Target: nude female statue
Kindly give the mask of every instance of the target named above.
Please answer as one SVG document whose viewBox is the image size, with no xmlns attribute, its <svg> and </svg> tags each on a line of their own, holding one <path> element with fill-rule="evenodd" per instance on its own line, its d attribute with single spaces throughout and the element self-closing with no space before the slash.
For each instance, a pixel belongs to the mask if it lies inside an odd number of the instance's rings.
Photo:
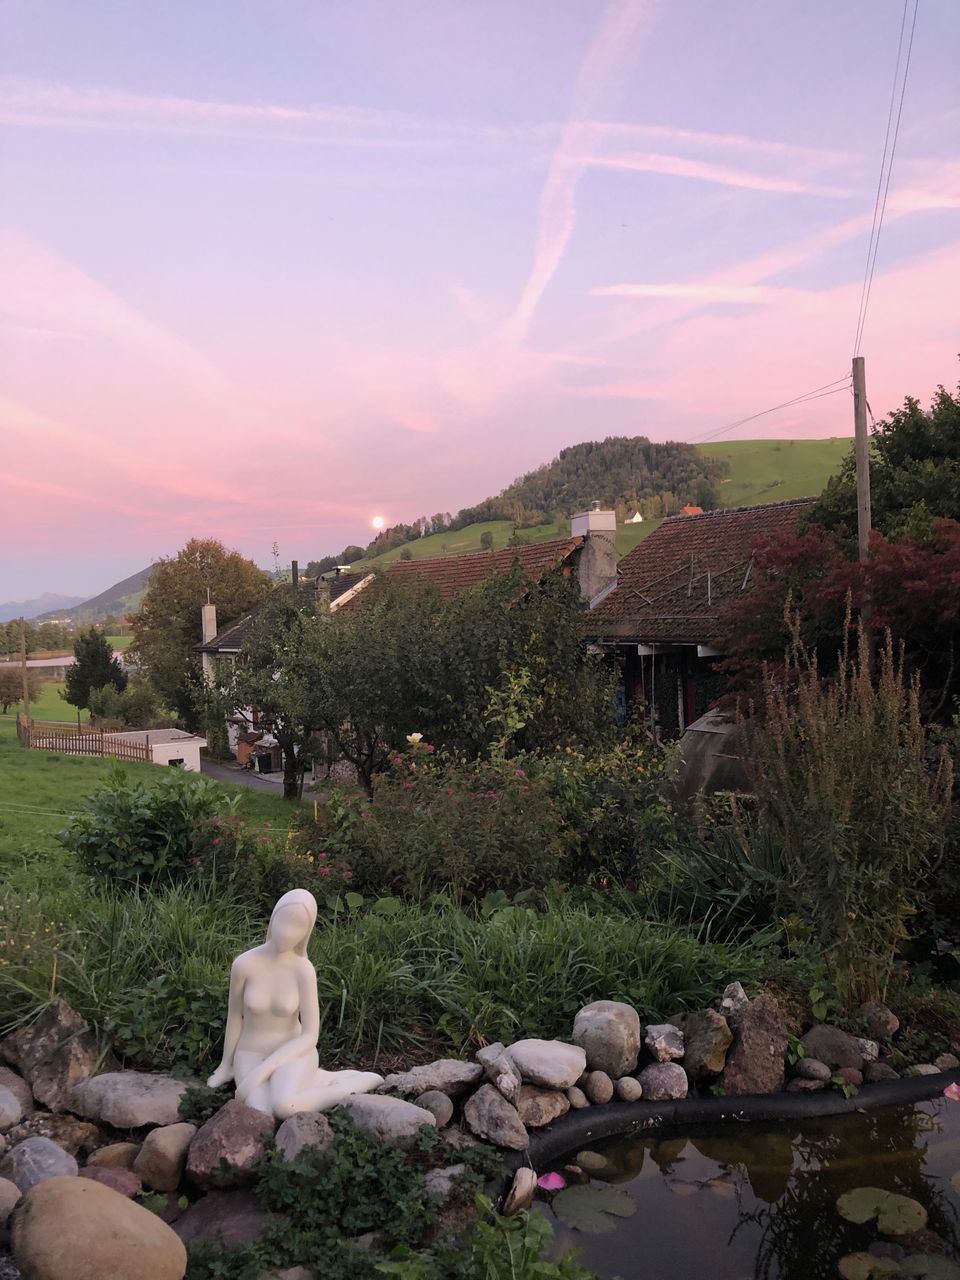
<svg viewBox="0 0 960 1280">
<path fill-rule="evenodd" d="M 317 905 L 312 893 L 298 888 L 281 896 L 272 913 L 265 943 L 236 957 L 231 969 L 227 1023 L 221 1064 L 207 1082 L 212 1089 L 235 1079 L 237 1100 L 283 1120 L 298 1112 L 318 1112 L 336 1105 L 352 1094 L 368 1092 L 384 1082 L 376 1073 L 349 1071 L 328 1072 L 320 1069 L 317 1048 L 320 1025 L 316 973 L 307 956 L 307 944 L 317 917 Z"/>
</svg>

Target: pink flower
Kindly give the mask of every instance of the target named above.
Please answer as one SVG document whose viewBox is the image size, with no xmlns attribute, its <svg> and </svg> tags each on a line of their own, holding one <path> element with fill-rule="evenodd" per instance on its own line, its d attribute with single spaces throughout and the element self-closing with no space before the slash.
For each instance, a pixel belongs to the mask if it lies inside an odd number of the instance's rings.
<svg viewBox="0 0 960 1280">
<path fill-rule="evenodd" d="M 317 856 L 320 859 L 326 859 L 327 855 L 325 852 L 319 852 Z"/>
<path fill-rule="evenodd" d="M 222 842 L 220 837 L 215 837 L 212 841 L 213 846 L 219 846 Z"/>
<path fill-rule="evenodd" d="M 413 789 L 413 784 L 409 783 L 404 783 L 403 785 L 403 789 L 408 790 Z"/>
<path fill-rule="evenodd" d="M 494 798 L 497 793 L 493 790 L 488 790 L 484 793 L 487 798 Z"/>
<path fill-rule="evenodd" d="M 567 1185 L 566 1180 L 563 1175 L 558 1172 L 553 1171 L 542 1175 L 538 1178 L 537 1183 L 538 1187 L 547 1191 L 556 1191 L 563 1190 Z"/>
<path fill-rule="evenodd" d="M 270 828 L 272 824 L 270 822 L 266 822 L 263 824 L 264 828 Z"/>
<path fill-rule="evenodd" d="M 320 876 L 328 876 L 330 873 L 330 867 L 321 867 L 317 869 Z"/>
<path fill-rule="evenodd" d="M 452 787 L 447 787 L 446 790 L 446 794 L 451 796 L 454 792 Z"/>
<path fill-rule="evenodd" d="M 525 777 L 525 770 L 517 768 L 514 772 L 516 777 Z M 551 1175 L 546 1175 L 549 1176 Z"/>
<path fill-rule="evenodd" d="M 943 1093 L 946 1098 L 956 1101 L 960 1101 L 960 1084 L 954 1082 L 944 1088 Z"/>
</svg>

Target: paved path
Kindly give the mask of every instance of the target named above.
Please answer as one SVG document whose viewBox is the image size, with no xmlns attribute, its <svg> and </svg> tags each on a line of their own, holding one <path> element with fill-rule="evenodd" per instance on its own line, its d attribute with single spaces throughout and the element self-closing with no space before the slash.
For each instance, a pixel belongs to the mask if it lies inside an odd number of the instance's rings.
<svg viewBox="0 0 960 1280">
<path fill-rule="evenodd" d="M 253 771 L 241 768 L 234 764 L 214 762 L 205 759 L 201 760 L 201 773 L 218 781 L 247 786 L 260 791 L 268 791 L 273 794 L 282 796 L 283 792 L 282 773 L 273 773 L 269 775 L 261 775 Z"/>
</svg>

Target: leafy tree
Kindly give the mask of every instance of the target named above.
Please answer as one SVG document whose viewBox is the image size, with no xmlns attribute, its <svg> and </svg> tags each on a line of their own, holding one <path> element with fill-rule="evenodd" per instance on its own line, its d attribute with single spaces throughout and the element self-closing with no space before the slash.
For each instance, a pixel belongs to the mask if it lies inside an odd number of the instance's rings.
<svg viewBox="0 0 960 1280">
<path fill-rule="evenodd" d="M 116 721 L 130 728 L 154 728 L 161 714 L 156 692 L 151 683 L 142 677 L 134 677 L 122 691 L 111 684 L 99 689 L 91 689 L 88 702 L 91 717 L 97 721 Z"/>
<path fill-rule="evenodd" d="M 345 564 L 350 564 L 360 559 L 364 556 L 364 552 L 362 548 L 354 544 L 350 544 L 345 548 L 339 561 Z"/>
<path fill-rule="evenodd" d="M 492 551 L 494 547 L 494 540 L 493 533 L 488 530 L 480 534 L 480 546 L 483 551 Z"/>
<path fill-rule="evenodd" d="M 5 716 L 11 707 L 21 702 L 23 689 L 22 673 L 19 667 L 0 668 L 0 709 Z M 27 675 L 28 691 L 31 702 L 39 697 L 41 681 L 36 669 L 28 669 Z"/>
<path fill-rule="evenodd" d="M 271 576 L 236 551 L 227 550 L 218 540 L 192 538 L 176 557 L 161 559 L 155 568 L 133 624 L 133 656 L 153 682 L 163 703 L 174 709 L 195 728 L 198 716 L 195 691 L 201 680 L 201 664 L 195 650 L 202 638 L 201 609 L 208 599 L 216 605 L 220 629 L 248 613 L 271 591 Z"/>
<path fill-rule="evenodd" d="M 127 687 L 127 676 L 119 661 L 114 657 L 112 647 L 103 632 L 92 626 L 86 631 L 82 631 L 74 641 L 74 663 L 67 668 L 64 695 L 66 701 L 77 708 L 85 708 L 89 706 L 91 692 L 109 685 L 121 692 Z"/>
</svg>

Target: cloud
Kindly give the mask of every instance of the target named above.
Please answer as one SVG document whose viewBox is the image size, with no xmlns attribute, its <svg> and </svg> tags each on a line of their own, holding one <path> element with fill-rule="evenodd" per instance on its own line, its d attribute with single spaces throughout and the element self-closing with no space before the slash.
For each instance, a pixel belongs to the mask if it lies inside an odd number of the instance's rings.
<svg viewBox="0 0 960 1280">
<path fill-rule="evenodd" d="M 593 296 L 607 297 L 650 298 L 678 298 L 709 302 L 749 303 L 761 301 L 770 291 L 762 286 L 752 286 L 698 283 L 634 283 L 596 287 L 590 291 Z"/>
<path fill-rule="evenodd" d="M 720 166 L 703 161 L 674 155 L 653 152 L 627 155 L 595 155 L 580 157 L 580 163 L 584 166 L 656 173 L 671 176 L 689 178 L 721 185 L 766 192 L 815 195 L 830 198 L 848 198 L 854 194 L 849 187 L 825 186 L 791 178 L 784 178 Z"/>
</svg>

